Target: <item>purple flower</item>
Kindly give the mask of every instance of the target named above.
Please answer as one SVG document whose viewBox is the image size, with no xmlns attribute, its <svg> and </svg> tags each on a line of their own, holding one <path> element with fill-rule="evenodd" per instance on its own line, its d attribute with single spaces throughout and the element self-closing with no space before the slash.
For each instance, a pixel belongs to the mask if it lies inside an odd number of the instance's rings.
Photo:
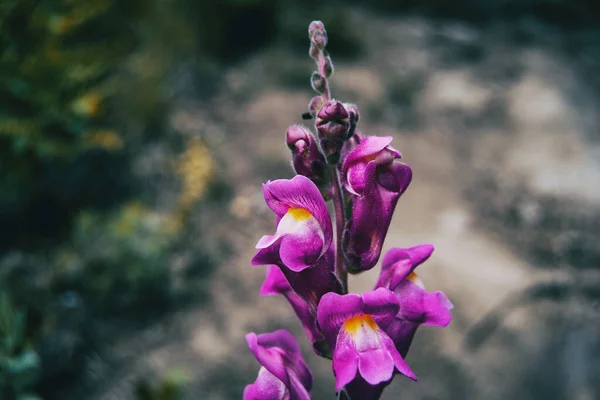
<svg viewBox="0 0 600 400">
<path fill-rule="evenodd" d="M 368 136 L 363 138 L 353 151 L 346 157 L 342 169 L 344 185 L 347 191 L 353 195 L 352 216 L 348 221 L 344 230 L 343 243 L 344 252 L 348 265 L 349 272 L 358 272 L 371 269 L 378 261 L 386 234 L 397 202 L 412 180 L 412 172 L 409 166 L 395 160 L 401 157 L 400 153 L 389 146 L 392 141 L 391 137 Z"/>
<path fill-rule="evenodd" d="M 328 162 L 335 164 L 339 159 L 339 153 L 342 148 L 350 127 L 349 115 L 343 104 L 337 101 L 327 101 L 321 108 L 317 114 L 315 122 L 320 146 L 323 152 L 327 158 Z"/>
<path fill-rule="evenodd" d="M 298 272 L 293 271 L 285 266 L 282 262 L 275 248 L 270 248 L 259 251 L 251 261 L 251 265 L 277 265 L 293 290 L 301 299 L 305 301 L 311 314 L 316 316 L 317 307 L 322 296 L 329 292 L 341 293 L 341 285 L 334 272 L 334 259 L 333 246 L 330 246 L 327 252 L 311 266 Z"/>
<path fill-rule="evenodd" d="M 258 250 L 255 259 L 262 252 L 277 251 L 284 266 L 295 272 L 301 271 L 316 263 L 330 247 L 333 237 L 331 220 L 324 200 L 315 184 L 309 179 L 300 174 L 289 180 L 282 179 L 269 182 L 263 185 L 263 193 L 268 206 L 277 216 L 277 227 L 274 235 L 264 236 L 259 240 L 256 246 Z"/>
<path fill-rule="evenodd" d="M 305 176 L 312 180 L 319 188 L 324 188 L 328 182 L 326 166 L 326 160 L 319 150 L 316 142 L 310 131 L 304 127 L 299 125 L 294 125 L 289 127 L 286 133 L 286 142 L 292 153 L 292 164 L 294 169 L 297 174 Z"/>
<path fill-rule="evenodd" d="M 416 267 L 428 259 L 434 250 L 433 246 L 429 244 L 423 244 L 408 248 L 394 248 L 388 251 L 384 258 L 381 273 L 375 287 L 379 288 L 383 287 L 392 290 L 397 297 L 400 307 L 395 319 L 386 327 L 386 331 L 393 340 L 399 352 L 404 357 L 407 353 L 417 328 L 422 324 L 443 327 L 448 325 L 451 320 L 450 310 L 454 307 L 443 292 L 438 291 L 434 292 L 427 292 L 421 280 L 414 271 Z"/>
<path fill-rule="evenodd" d="M 318 355 L 330 358 L 330 351 L 323 335 L 317 325 L 316 317 L 311 312 L 307 304 L 291 287 L 288 281 L 278 266 L 274 265 L 268 266 L 265 280 L 260 290 L 261 296 L 278 295 L 283 295 L 289 302 L 297 316 L 300 320 L 305 331 L 310 340 L 313 345 L 313 349 Z"/>
<path fill-rule="evenodd" d="M 359 376 L 372 386 L 390 381 L 396 371 L 416 380 L 416 377 L 402 357 L 397 351 L 391 338 L 383 330 L 396 316 L 399 311 L 398 299 L 392 292 L 384 288 L 380 288 L 374 291 L 365 293 L 361 296 L 356 294 L 339 295 L 334 293 L 329 293 L 323 296 L 318 308 L 318 322 L 330 346 L 333 350 L 333 370 L 336 377 L 336 392 Z"/>
<path fill-rule="evenodd" d="M 312 375 L 302 356 L 300 348 L 295 338 L 289 331 L 283 329 L 270 333 L 263 334 L 247 333 L 246 340 L 251 351 L 262 366 L 255 382 L 244 389 L 243 400 L 310 400 L 309 393 L 312 387 Z"/>
</svg>

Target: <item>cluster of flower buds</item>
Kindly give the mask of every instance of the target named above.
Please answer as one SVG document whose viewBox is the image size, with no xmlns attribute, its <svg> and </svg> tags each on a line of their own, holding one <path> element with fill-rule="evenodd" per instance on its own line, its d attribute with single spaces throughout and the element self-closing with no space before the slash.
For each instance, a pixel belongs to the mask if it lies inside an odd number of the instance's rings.
<svg viewBox="0 0 600 400">
<path fill-rule="evenodd" d="M 360 114 L 356 106 L 331 99 L 328 79 L 333 72 L 333 65 L 326 51 L 327 35 L 323 22 L 315 21 L 309 25 L 310 54 L 318 66 L 311 78 L 312 87 L 320 94 L 310 101 L 307 115 L 315 120 L 315 134 L 303 126 L 293 125 L 287 130 L 286 141 L 292 153 L 292 166 L 297 174 L 294 178 L 271 181 L 262 186 L 266 203 L 276 216 L 275 234 L 263 236 L 256 245 L 257 251 L 250 264 L 267 266 L 266 277 L 260 295 L 284 295 L 297 315 L 316 354 L 332 360 L 338 398 L 361 400 L 378 399 L 397 373 L 416 380 L 415 375 L 404 359 L 419 325 L 447 326 L 450 322 L 452 305 L 442 292 L 428 292 L 414 270 L 432 255 L 433 245 L 425 244 L 407 248 L 393 248 L 384 256 L 380 276 L 373 290 L 359 295 L 348 291 L 348 275 L 370 270 L 377 264 L 396 204 L 412 180 L 411 167 L 399 161 L 401 154 L 390 146 L 392 137 L 365 136 L 356 130 Z M 310 400 L 312 377 L 293 335 L 284 329 L 272 333 L 257 335 L 251 332 L 246 337 L 251 351 L 262 366 L 255 383 L 246 386 L 244 400 L 288 399 L 293 400 Z M 332 201 L 335 212 L 336 235 L 326 201 Z"/>
</svg>

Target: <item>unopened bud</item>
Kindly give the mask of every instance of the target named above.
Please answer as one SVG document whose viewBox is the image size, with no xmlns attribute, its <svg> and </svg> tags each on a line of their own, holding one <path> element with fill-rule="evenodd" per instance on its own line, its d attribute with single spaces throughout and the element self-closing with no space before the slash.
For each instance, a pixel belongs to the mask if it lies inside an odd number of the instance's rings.
<svg viewBox="0 0 600 400">
<path fill-rule="evenodd" d="M 299 125 L 294 125 L 289 127 L 286 133 L 286 142 L 292 153 L 292 166 L 297 174 L 306 176 L 314 182 L 318 187 L 323 188 L 327 185 L 328 179 L 326 172 L 326 162 L 324 156 L 320 151 L 312 134 L 307 128 Z"/>
<path fill-rule="evenodd" d="M 359 120 L 359 111 L 356 105 L 351 103 L 344 103 L 343 105 L 344 107 L 348 113 L 350 119 L 355 121 L 356 122 L 360 121 Z"/>
<path fill-rule="evenodd" d="M 327 35 L 324 24 L 320 21 L 313 21 L 309 26 L 308 34 L 309 32 L 309 38 L 314 45 L 320 50 L 322 50 L 326 47 L 327 43 Z"/>
<path fill-rule="evenodd" d="M 349 117 L 348 113 L 342 104 L 337 101 L 329 101 L 322 106 L 317 115 L 316 120 L 316 126 L 319 140 L 319 144 L 329 163 L 333 164 L 339 162 L 339 154 L 347 137 L 347 134 L 350 127 Z"/>
<path fill-rule="evenodd" d="M 327 78 L 328 78 L 333 74 L 334 70 L 333 64 L 330 56 L 328 54 L 325 58 L 324 66 L 325 76 Z"/>
<path fill-rule="evenodd" d="M 314 90 L 319 93 L 324 93 L 326 83 L 325 78 L 320 75 L 319 72 L 316 71 L 315 70 L 311 76 L 311 85 Z"/>
<path fill-rule="evenodd" d="M 348 138 L 352 137 L 356 128 L 357 124 L 359 120 L 359 112 L 357 106 L 353 104 L 349 103 L 344 103 L 344 106 L 349 116 L 350 127 L 348 133 Z"/>
<path fill-rule="evenodd" d="M 313 20 L 309 25 L 308 30 L 309 38 L 312 38 L 316 32 L 321 32 L 325 31 L 325 27 L 322 21 L 317 20 Z"/>
<path fill-rule="evenodd" d="M 311 115 L 316 116 L 319 111 L 323 105 L 323 100 L 322 96 L 314 96 L 310 101 L 308 105 L 308 109 L 311 114 Z"/>
</svg>

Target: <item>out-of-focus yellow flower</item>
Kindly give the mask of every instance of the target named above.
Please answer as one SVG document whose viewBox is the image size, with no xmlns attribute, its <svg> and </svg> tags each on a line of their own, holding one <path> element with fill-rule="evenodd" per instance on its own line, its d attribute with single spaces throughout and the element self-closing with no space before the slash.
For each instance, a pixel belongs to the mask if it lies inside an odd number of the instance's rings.
<svg viewBox="0 0 600 400">
<path fill-rule="evenodd" d="M 95 117 L 99 115 L 101 111 L 102 99 L 102 95 L 97 92 L 89 92 L 76 99 L 72 104 L 72 109 L 74 113 L 79 115 L 91 117 Z"/>
<path fill-rule="evenodd" d="M 122 138 L 114 131 L 110 130 L 100 130 L 90 133 L 86 138 L 86 143 L 91 146 L 95 147 L 99 147 L 103 148 L 107 150 L 121 150 L 124 145 Z"/>
<path fill-rule="evenodd" d="M 182 189 L 179 200 L 180 206 L 183 210 L 189 209 L 201 198 L 212 175 L 213 171 L 213 160 L 209 151 L 199 138 L 195 137 L 189 141 L 186 149 L 177 163 L 176 167 L 176 171 L 182 182 Z"/>
</svg>

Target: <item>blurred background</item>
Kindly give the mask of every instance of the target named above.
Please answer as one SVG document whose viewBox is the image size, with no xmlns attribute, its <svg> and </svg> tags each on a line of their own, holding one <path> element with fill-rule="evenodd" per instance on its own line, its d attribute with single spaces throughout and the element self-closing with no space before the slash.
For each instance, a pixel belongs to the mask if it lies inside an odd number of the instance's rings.
<svg viewBox="0 0 600 400">
<path fill-rule="evenodd" d="M 314 67 L 308 55 L 307 26 L 313 18 L 325 21 L 336 71 L 331 82 L 334 97 L 357 104 L 362 114 L 359 128 L 366 134 L 390 136 L 414 171 L 414 182 L 400 201 L 384 249 L 434 242 L 437 250 L 420 272 L 429 290 L 443 290 L 455 304 L 453 323 L 445 329 L 421 327 L 407 360 L 421 381 L 396 378 L 383 399 L 558 399 L 591 400 L 600 398 L 600 24 L 591 0 L 402 1 L 382 0 L 337 2 L 277 0 L 1 0 L 0 7 L 0 399 L 237 399 L 260 367 L 247 348 L 243 334 L 287 328 L 296 333 L 315 376 L 314 399 L 334 398 L 330 363 L 311 355 L 300 326 L 284 298 L 257 296 L 265 271 L 248 266 L 258 238 L 273 229 L 273 217 L 262 200 L 261 182 L 293 176 L 283 136 L 288 125 L 299 122 L 312 94 L 308 78 Z M 378 268 L 350 280 L 352 291 L 370 290 L 378 276 Z"/>
</svg>

